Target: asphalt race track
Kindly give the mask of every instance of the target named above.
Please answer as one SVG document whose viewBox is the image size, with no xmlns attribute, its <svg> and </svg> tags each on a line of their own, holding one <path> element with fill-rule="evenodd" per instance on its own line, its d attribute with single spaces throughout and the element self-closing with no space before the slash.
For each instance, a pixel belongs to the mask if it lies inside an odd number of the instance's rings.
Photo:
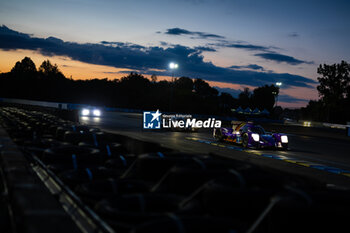
<svg viewBox="0 0 350 233">
<path fill-rule="evenodd" d="M 319 129 L 299 127 L 290 127 L 275 125 L 264 126 L 268 131 L 274 130 L 288 134 L 290 150 L 286 151 L 266 150 L 258 150 L 244 149 L 238 145 L 226 143 L 219 143 L 214 140 L 212 136 L 212 131 L 206 130 L 201 130 L 197 132 L 176 132 L 161 130 L 144 130 L 142 126 L 142 115 L 137 113 L 105 112 L 102 117 L 98 118 L 90 117 L 80 117 L 80 123 L 98 127 L 106 131 L 129 136 L 147 141 L 156 142 L 166 147 L 176 149 L 184 152 L 205 154 L 210 153 L 243 161 L 247 161 L 265 168 L 275 170 L 282 171 L 318 182 L 326 184 L 330 187 L 350 188 L 350 138 L 345 137 L 345 132 L 334 129 Z"/>
</svg>

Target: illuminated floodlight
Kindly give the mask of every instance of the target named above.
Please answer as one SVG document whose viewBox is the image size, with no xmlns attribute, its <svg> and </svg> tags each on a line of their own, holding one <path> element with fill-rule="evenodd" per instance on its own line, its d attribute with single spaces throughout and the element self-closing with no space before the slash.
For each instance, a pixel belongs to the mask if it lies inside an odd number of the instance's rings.
<svg viewBox="0 0 350 233">
<path fill-rule="evenodd" d="M 282 82 L 276 82 L 277 87 L 278 86 L 281 86 L 282 84 Z"/>
<path fill-rule="evenodd" d="M 169 65 L 169 68 L 172 69 L 177 69 L 178 68 L 178 64 L 173 62 L 172 61 Z"/>
<path fill-rule="evenodd" d="M 101 111 L 99 109 L 95 109 L 94 111 L 93 109 L 93 115 L 97 117 L 101 116 Z"/>
<path fill-rule="evenodd" d="M 88 109 L 83 109 L 81 113 L 82 113 L 83 116 L 88 116 L 90 114 L 90 110 Z"/>
</svg>

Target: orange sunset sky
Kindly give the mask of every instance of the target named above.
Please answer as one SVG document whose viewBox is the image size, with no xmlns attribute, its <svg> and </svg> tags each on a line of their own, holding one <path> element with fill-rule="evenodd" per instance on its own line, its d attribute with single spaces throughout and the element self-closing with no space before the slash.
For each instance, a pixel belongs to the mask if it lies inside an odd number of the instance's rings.
<svg viewBox="0 0 350 233">
<path fill-rule="evenodd" d="M 43 55 L 39 52 L 31 50 L 24 50 L 20 49 L 18 50 L 10 50 L 8 51 L 0 50 L 0 72 L 8 72 L 12 69 L 16 62 L 21 60 L 26 56 L 30 57 L 33 60 L 37 67 L 45 60 L 49 59 L 52 63 L 57 64 L 59 68 L 67 78 L 78 79 L 102 79 L 106 78 L 111 79 L 118 79 L 128 74 L 118 72 L 128 71 L 133 72 L 131 69 L 124 69 L 108 66 L 91 64 L 73 60 L 71 58 L 63 56 L 47 56 Z M 309 93 L 305 96 L 305 88 L 290 88 L 286 90 L 281 89 L 281 94 L 286 94 L 297 97 L 306 97 L 312 99 L 317 99 L 318 97 L 316 92 Z M 229 88 L 237 90 L 242 90 L 246 87 L 254 90 L 254 86 L 236 84 L 223 82 L 207 81 L 212 87 Z M 290 108 L 300 107 L 300 102 L 292 103 L 282 103 L 282 107 L 292 107 Z M 171 80 L 171 76 L 157 76 L 158 80 Z M 182 75 L 174 73 L 176 77 Z M 143 75 L 149 78 L 151 75 Z"/>
</svg>

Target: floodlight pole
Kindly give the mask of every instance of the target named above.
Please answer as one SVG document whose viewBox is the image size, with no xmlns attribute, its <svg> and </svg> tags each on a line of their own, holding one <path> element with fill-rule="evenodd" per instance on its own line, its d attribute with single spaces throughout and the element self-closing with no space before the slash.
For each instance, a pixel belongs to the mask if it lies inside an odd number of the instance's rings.
<svg viewBox="0 0 350 233">
<path fill-rule="evenodd" d="M 275 95 L 276 97 L 276 102 L 275 107 L 279 106 L 278 105 L 278 95 L 277 91 Z M 280 88 L 282 86 L 282 82 L 276 82 L 276 86 L 278 86 Z"/>
<path fill-rule="evenodd" d="M 171 86 L 172 84 L 171 89 L 170 104 L 170 111 L 172 110 L 173 94 L 173 87 L 174 89 L 173 85 L 175 80 L 174 79 L 175 73 L 175 69 L 179 68 L 178 67 L 178 64 L 173 62 L 172 61 L 169 65 L 169 67 L 172 71 L 172 81 Z"/>
</svg>

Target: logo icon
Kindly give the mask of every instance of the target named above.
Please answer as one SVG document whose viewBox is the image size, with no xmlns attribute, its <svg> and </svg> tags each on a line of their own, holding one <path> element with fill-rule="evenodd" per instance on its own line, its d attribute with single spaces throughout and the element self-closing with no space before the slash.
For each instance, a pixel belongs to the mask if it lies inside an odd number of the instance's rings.
<svg viewBox="0 0 350 233">
<path fill-rule="evenodd" d="M 161 120 L 160 116 L 163 114 L 159 112 L 159 110 L 155 111 L 157 112 L 143 112 L 143 128 L 146 129 L 160 129 L 161 127 Z"/>
</svg>

